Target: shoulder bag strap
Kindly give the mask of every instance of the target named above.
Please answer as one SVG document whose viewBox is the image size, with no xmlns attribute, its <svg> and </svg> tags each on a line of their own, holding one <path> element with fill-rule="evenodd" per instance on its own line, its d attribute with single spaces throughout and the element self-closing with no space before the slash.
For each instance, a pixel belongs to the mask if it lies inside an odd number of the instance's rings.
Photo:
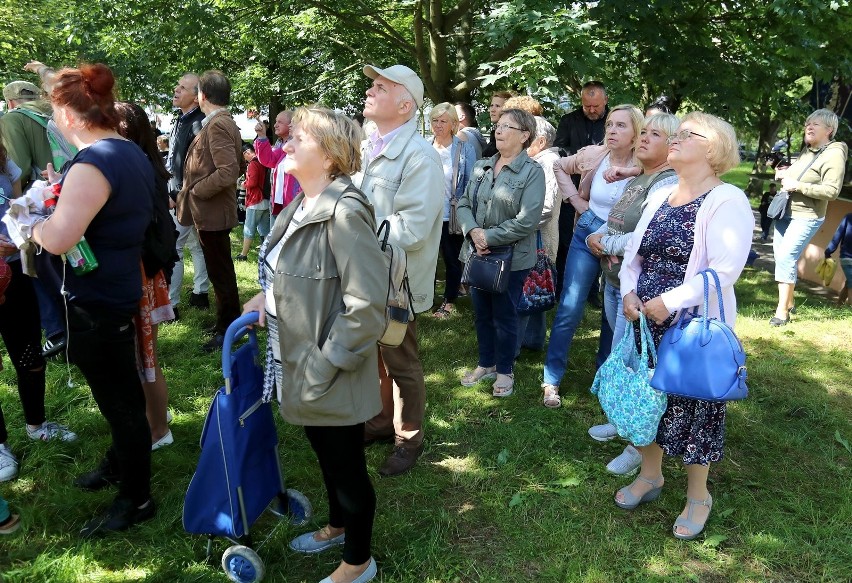
<svg viewBox="0 0 852 583">
<path fill-rule="evenodd" d="M 457 145 L 455 155 L 453 161 L 453 170 L 452 181 L 451 198 L 455 198 L 456 188 L 457 190 L 458 176 L 459 166 L 461 151 L 463 147 L 463 143 L 461 142 Z"/>
<path fill-rule="evenodd" d="M 803 176 L 807 171 L 815 162 L 831 142 L 830 142 L 824 146 L 817 151 L 814 157 L 806 166 L 802 171 L 797 179 L 799 182 Z"/>
</svg>

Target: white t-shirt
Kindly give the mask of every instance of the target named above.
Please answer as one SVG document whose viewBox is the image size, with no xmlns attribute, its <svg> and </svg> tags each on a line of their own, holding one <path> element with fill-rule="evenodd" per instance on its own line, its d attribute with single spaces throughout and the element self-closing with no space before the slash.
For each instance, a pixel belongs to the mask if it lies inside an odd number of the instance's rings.
<svg viewBox="0 0 852 583">
<path fill-rule="evenodd" d="M 453 163 L 451 155 L 452 147 L 444 147 L 436 143 L 433 146 L 439 155 L 441 160 L 444 176 L 445 194 L 444 201 L 443 220 L 448 222 L 450 210 L 450 198 L 452 197 Z"/>
<path fill-rule="evenodd" d="M 609 153 L 598 167 L 595 173 L 590 190 L 590 196 L 589 207 L 595 214 L 599 218 L 606 221 L 612 207 L 619 200 L 623 194 L 627 184 L 633 177 L 629 177 L 615 182 L 608 183 L 603 177 L 604 172 L 611 167 L 610 158 Z"/>
</svg>

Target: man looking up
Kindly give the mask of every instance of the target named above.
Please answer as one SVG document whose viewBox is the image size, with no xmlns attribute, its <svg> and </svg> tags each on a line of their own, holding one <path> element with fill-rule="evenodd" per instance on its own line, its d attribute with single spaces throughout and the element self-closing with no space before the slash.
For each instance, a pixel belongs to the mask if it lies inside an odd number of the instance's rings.
<svg viewBox="0 0 852 583">
<path fill-rule="evenodd" d="M 363 114 L 378 127 L 362 144 L 362 171 L 353 177 L 353 183 L 365 193 L 374 207 L 377 223 L 387 219 L 390 223 L 390 241 L 407 252 L 409 279 L 415 313 L 421 313 L 431 309 L 434 295 L 434 280 L 441 232 L 445 174 L 438 154 L 417 131 L 416 113 L 423 102 L 424 85 L 415 72 L 402 64 L 382 69 L 367 64 L 362 70 L 374 82 L 367 91 Z M 379 471 L 382 476 L 395 476 L 412 468 L 423 449 L 423 423 L 425 411 L 425 381 L 418 351 L 415 321 L 411 321 L 402 344 L 395 348 L 380 347 L 379 363 L 383 411 L 367 424 L 365 442 L 394 438 L 396 446 Z"/>
<path fill-rule="evenodd" d="M 193 73 L 186 73 L 179 80 L 174 89 L 173 105 L 181 111 L 176 117 L 169 139 L 169 148 L 166 165 L 171 175 L 169 182 L 169 193 L 173 203 L 183 186 L 184 166 L 188 149 L 194 138 L 201 130 L 201 125 L 204 115 L 198 105 L 198 76 Z M 196 229 L 194 225 L 182 226 L 175 217 L 175 223 L 178 234 L 176 245 L 177 253 L 179 258 L 175 265 L 170 284 L 169 296 L 177 320 L 184 272 L 184 249 L 189 248 L 193 263 L 193 289 L 189 305 L 201 308 L 209 308 L 208 294 L 209 284 L 206 265 Z"/>
<path fill-rule="evenodd" d="M 238 126 L 227 109 L 230 100 L 231 86 L 226 76 L 219 71 L 212 70 L 204 73 L 198 81 L 198 106 L 204 114 L 201 131 L 190 146 L 186 157 L 182 190 L 178 193 L 176 215 L 181 225 L 196 227 L 216 300 L 216 321 L 213 338 L 203 345 L 204 350 L 210 352 L 222 346 L 225 332 L 232 321 L 240 315 L 241 309 L 233 260 L 231 254 L 229 231 L 238 224 L 236 194 L 238 178 L 245 172 L 245 162 L 242 156 L 242 142 Z"/>
</svg>

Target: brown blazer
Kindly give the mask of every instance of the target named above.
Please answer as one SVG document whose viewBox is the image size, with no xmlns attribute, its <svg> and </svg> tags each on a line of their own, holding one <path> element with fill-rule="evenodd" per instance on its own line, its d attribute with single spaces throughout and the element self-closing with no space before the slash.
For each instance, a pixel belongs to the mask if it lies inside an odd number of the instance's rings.
<svg viewBox="0 0 852 583">
<path fill-rule="evenodd" d="M 238 224 L 237 207 L 237 179 L 245 172 L 245 164 L 242 154 L 242 142 L 239 129 L 229 112 L 222 110 L 215 114 L 204 126 L 189 147 L 184 168 L 183 188 L 177 195 L 176 216 L 180 224 L 186 226 L 194 225 L 199 231 L 218 231 L 232 229 Z"/>
</svg>

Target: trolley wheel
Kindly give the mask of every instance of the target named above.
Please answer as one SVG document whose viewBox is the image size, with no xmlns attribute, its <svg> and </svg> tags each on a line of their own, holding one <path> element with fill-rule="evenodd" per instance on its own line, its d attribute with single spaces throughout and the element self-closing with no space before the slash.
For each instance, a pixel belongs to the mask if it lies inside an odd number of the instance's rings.
<svg viewBox="0 0 852 583">
<path fill-rule="evenodd" d="M 236 583 L 253 583 L 261 581 L 266 572 L 262 561 L 255 551 L 248 547 L 241 545 L 235 545 L 230 547 L 223 553 L 222 560 L 222 568 L 230 580 Z"/>
<path fill-rule="evenodd" d="M 289 505 L 288 511 L 290 524 L 294 526 L 304 526 L 312 519 L 313 515 L 312 505 L 307 497 L 299 491 L 294 489 L 287 489 Z"/>
</svg>

